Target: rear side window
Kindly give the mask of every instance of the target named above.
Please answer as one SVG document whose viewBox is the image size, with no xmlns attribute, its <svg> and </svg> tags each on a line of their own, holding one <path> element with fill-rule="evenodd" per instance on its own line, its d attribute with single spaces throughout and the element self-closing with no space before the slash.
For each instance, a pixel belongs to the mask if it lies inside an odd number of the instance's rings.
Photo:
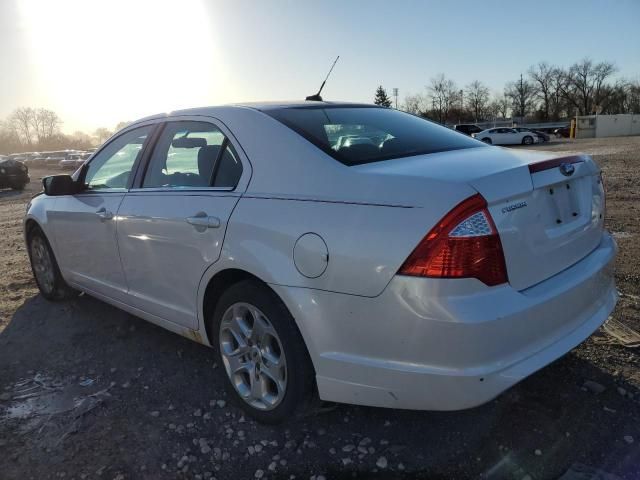
<svg viewBox="0 0 640 480">
<path fill-rule="evenodd" d="M 315 106 L 264 110 L 264 112 L 292 129 L 332 157 L 346 165 L 355 165 L 403 157 L 470 148 L 486 148 L 484 144 L 452 130 L 422 118 L 392 109 L 370 107 Z"/>
<path fill-rule="evenodd" d="M 238 156 L 229 142 L 223 152 L 216 170 L 213 187 L 219 187 L 234 188 L 237 184 L 240 178 L 242 171 L 242 166 Z"/>
<path fill-rule="evenodd" d="M 167 123 L 156 145 L 146 174 L 143 183 L 143 188 L 152 188 L 211 187 L 209 186 L 235 188 L 242 172 L 241 163 L 224 135 L 215 125 L 205 122 L 179 121 Z"/>
</svg>

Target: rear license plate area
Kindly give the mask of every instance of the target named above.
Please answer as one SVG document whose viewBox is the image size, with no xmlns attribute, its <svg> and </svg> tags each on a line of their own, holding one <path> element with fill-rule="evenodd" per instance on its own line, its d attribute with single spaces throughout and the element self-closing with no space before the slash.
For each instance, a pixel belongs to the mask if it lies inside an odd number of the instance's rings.
<svg viewBox="0 0 640 480">
<path fill-rule="evenodd" d="M 550 213 L 550 219 L 552 224 L 559 225 L 565 225 L 578 219 L 581 214 L 580 209 L 580 205 L 577 188 L 573 181 L 568 181 L 548 186 L 546 195 Z"/>
</svg>

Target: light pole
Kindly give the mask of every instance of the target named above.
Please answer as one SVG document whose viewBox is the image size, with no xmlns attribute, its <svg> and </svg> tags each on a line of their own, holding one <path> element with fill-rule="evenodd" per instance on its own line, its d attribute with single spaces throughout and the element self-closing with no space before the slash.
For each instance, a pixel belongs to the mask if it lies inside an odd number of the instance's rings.
<svg viewBox="0 0 640 480">
<path fill-rule="evenodd" d="M 462 123 L 461 118 L 461 114 L 462 116 L 464 106 L 463 99 L 463 91 L 462 88 L 459 92 L 460 96 L 460 108 L 459 119 L 459 123 Z"/>
<path fill-rule="evenodd" d="M 395 98 L 395 105 L 396 111 L 398 108 L 398 88 L 393 88 L 393 94 Z"/>
</svg>

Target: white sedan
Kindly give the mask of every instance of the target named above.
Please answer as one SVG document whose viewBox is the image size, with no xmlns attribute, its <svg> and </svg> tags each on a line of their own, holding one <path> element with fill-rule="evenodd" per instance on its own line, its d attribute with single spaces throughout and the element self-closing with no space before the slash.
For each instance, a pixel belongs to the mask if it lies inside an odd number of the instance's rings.
<svg viewBox="0 0 640 480">
<path fill-rule="evenodd" d="M 604 228 L 604 193 L 599 169 L 589 156 L 555 157 L 548 153 L 497 149 L 413 115 L 368 105 L 300 102 L 238 105 L 187 110 L 141 119 L 111 137 L 77 173 L 44 178 L 44 192 L 30 201 L 23 226 L 35 278 L 43 296 L 51 300 L 68 299 L 82 291 L 165 328 L 213 348 L 222 378 L 235 401 L 259 421 L 280 422 L 308 409 L 315 399 L 392 408 L 450 410 L 480 405 L 577 346 L 606 320 L 617 300 L 612 269 L 617 246 Z M 185 381 L 209 383 L 209 378 L 194 377 Z"/>
<path fill-rule="evenodd" d="M 519 131 L 513 128 L 492 128 L 471 135 L 475 138 L 489 144 L 500 145 L 512 145 L 517 144 L 530 145 L 539 142 L 539 138 L 534 133 L 527 131 Z"/>
</svg>

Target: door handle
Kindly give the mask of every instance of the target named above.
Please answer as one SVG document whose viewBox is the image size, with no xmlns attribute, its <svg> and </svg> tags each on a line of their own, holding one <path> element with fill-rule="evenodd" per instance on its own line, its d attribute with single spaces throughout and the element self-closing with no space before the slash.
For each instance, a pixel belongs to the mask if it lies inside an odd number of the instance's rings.
<svg viewBox="0 0 640 480">
<path fill-rule="evenodd" d="M 95 212 L 96 214 L 102 221 L 106 220 L 110 220 L 113 218 L 113 214 L 111 211 L 105 210 L 107 209 L 103 207 L 101 208 Z"/>
<path fill-rule="evenodd" d="M 215 228 L 220 228 L 221 222 L 219 218 L 213 216 L 209 216 L 204 212 L 199 212 L 195 215 L 186 218 L 186 222 L 196 227 Z"/>
</svg>

